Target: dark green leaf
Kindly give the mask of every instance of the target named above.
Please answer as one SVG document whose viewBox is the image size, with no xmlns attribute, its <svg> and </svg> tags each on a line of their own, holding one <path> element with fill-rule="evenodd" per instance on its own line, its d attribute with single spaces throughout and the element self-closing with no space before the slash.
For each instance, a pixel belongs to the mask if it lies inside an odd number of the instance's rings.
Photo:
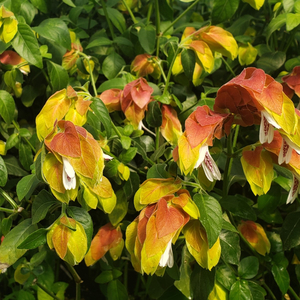
<svg viewBox="0 0 300 300">
<path fill-rule="evenodd" d="M 1 155 L 0 158 L 0 186 L 3 187 L 4 187 L 6 183 L 8 178 L 8 174 L 6 166 L 4 161 Z"/>
<path fill-rule="evenodd" d="M 257 275 L 259 267 L 259 262 L 257 257 L 253 256 L 249 256 L 245 258 L 244 258 L 241 260 L 238 268 L 238 272 L 239 276 L 243 279 L 251 279 Z"/>
<path fill-rule="evenodd" d="M 283 294 L 285 294 L 287 291 L 290 283 L 290 279 L 288 271 L 284 267 L 274 264 L 271 271 L 278 286 Z"/>
<path fill-rule="evenodd" d="M 71 50 L 71 41 L 69 31 L 67 26 L 64 21 L 58 18 L 47 18 L 39 24 L 40 25 L 32 29 L 45 38 L 62 46 L 67 49 Z"/>
<path fill-rule="evenodd" d="M 156 150 L 155 151 L 151 156 L 151 160 L 154 161 L 158 160 L 165 152 L 166 150 L 166 145 L 164 144 L 162 145 Z"/>
<path fill-rule="evenodd" d="M 18 31 L 15 37 L 12 41 L 12 44 L 16 52 L 27 61 L 31 64 L 35 65 L 36 67 L 41 68 L 43 67 L 42 58 L 37 40 L 31 28 L 26 24 L 19 23 L 18 26 Z"/>
<path fill-rule="evenodd" d="M 12 225 L 12 219 L 11 217 L 9 218 L 3 218 L 1 223 L 1 227 L 2 235 L 6 236 L 10 230 Z"/>
<path fill-rule="evenodd" d="M 126 28 L 126 24 L 125 19 L 122 13 L 118 11 L 119 10 L 113 8 L 107 7 L 107 12 L 110 19 L 113 24 L 120 32 L 122 34 L 125 32 Z"/>
<path fill-rule="evenodd" d="M 67 211 L 70 217 L 74 219 L 82 225 L 84 229 L 87 236 L 87 243 L 89 249 L 91 241 L 92 240 L 93 230 L 93 223 L 92 219 L 90 215 L 87 211 L 80 207 L 73 206 L 69 206 L 67 209 Z"/>
<path fill-rule="evenodd" d="M 128 201 L 132 196 L 133 196 L 138 189 L 139 188 L 140 180 L 139 176 L 137 173 L 131 172 L 129 178 L 123 187 L 123 190 L 125 195 Z"/>
<path fill-rule="evenodd" d="M 272 33 L 283 26 L 286 22 L 286 14 L 279 14 L 278 16 L 271 20 L 271 21 L 268 25 L 266 31 L 266 37 L 267 41 L 268 41 Z"/>
<path fill-rule="evenodd" d="M 3 159 L 5 163 L 7 169 L 7 173 L 10 175 L 17 176 L 24 176 L 28 175 L 28 172 L 25 171 L 20 164 L 16 157 L 7 155 Z"/>
<path fill-rule="evenodd" d="M 210 248 L 214 245 L 218 238 L 222 228 L 222 224 L 223 220 L 222 215 L 222 210 L 220 205 L 218 201 L 214 198 L 206 194 L 196 194 L 193 199 L 198 208 L 201 213 L 200 216 L 200 220 L 206 231 L 208 240 L 209 248 Z"/>
<path fill-rule="evenodd" d="M 52 194 L 51 194 L 45 190 L 43 190 L 39 192 L 39 193 L 35 198 L 32 205 L 32 223 L 35 224 L 39 222 L 45 218 L 49 209 L 54 205 L 58 204 L 59 202 L 54 198 Z"/>
<path fill-rule="evenodd" d="M 22 102 L 25 107 L 29 107 L 32 106 L 33 103 L 36 98 L 36 97 L 40 95 L 41 89 L 38 89 L 35 85 L 35 87 L 31 85 L 26 85 L 23 89 L 21 99 Z M 43 88 L 42 86 L 41 88 Z"/>
<path fill-rule="evenodd" d="M 119 156 L 120 157 L 118 157 L 121 162 L 125 163 L 125 164 L 130 162 L 135 156 L 137 152 L 137 148 L 133 147 L 131 147 L 127 150 L 123 150 Z"/>
<path fill-rule="evenodd" d="M 225 230 L 238 233 L 238 231 L 232 224 L 227 221 L 223 219 L 222 229 L 226 229 Z"/>
<path fill-rule="evenodd" d="M 284 63 L 286 58 L 286 54 L 284 52 L 278 51 L 276 52 L 272 52 L 266 53 L 261 56 L 257 62 L 257 67 L 262 69 L 268 74 L 279 69 Z"/>
<path fill-rule="evenodd" d="M 162 113 L 160 107 L 160 106 L 157 101 L 152 101 L 148 104 L 148 108 L 146 116 L 146 120 L 149 126 L 156 127 L 160 127 L 162 123 Z"/>
<path fill-rule="evenodd" d="M 248 285 L 247 281 L 243 280 L 239 281 L 236 281 L 232 286 L 230 291 L 229 300 L 252 300 L 252 295 Z"/>
<path fill-rule="evenodd" d="M 248 286 L 252 295 L 253 300 L 264 300 L 266 295 L 267 295 L 266 291 L 258 284 L 254 282 L 250 281 L 248 281 Z"/>
<path fill-rule="evenodd" d="M 131 57 L 132 54 L 134 50 L 134 46 L 132 42 L 128 39 L 124 37 L 120 36 L 114 39 L 114 43 L 116 43 L 122 52 L 127 56 Z"/>
<path fill-rule="evenodd" d="M 293 58 L 292 58 L 286 61 L 284 66 L 287 71 L 290 72 L 294 69 L 293 68 L 299 65 L 300 65 L 300 56 L 298 56 Z"/>
<path fill-rule="evenodd" d="M 21 16 L 23 16 L 26 21 L 26 23 L 30 25 L 34 18 L 36 13 L 35 10 L 34 6 L 29 2 L 27 1 L 22 1 L 21 7 L 19 12 Z"/>
<path fill-rule="evenodd" d="M 127 291 L 125 287 L 119 280 L 115 279 L 116 280 L 113 280 L 108 283 L 107 292 L 107 299 L 110 300 L 128 300 L 128 296 Z"/>
<path fill-rule="evenodd" d="M 113 41 L 112 41 L 106 37 L 101 37 L 97 38 L 91 41 L 86 47 L 86 49 L 87 49 L 95 47 L 108 46 L 112 45 Z"/>
<path fill-rule="evenodd" d="M 237 9 L 239 4 L 239 0 L 229 0 L 231 1 L 225 0 L 215 0 L 213 3 L 212 18 L 212 22 L 215 24 L 221 23 L 228 20 L 229 19 L 233 16 Z"/>
<path fill-rule="evenodd" d="M 69 79 L 68 72 L 61 66 L 57 64 L 56 64 L 49 60 L 48 62 L 47 60 L 47 64 L 49 76 L 52 87 L 52 93 L 54 93 L 67 87 Z"/>
<path fill-rule="evenodd" d="M 108 111 L 103 101 L 98 98 L 93 98 L 93 102 L 90 106 L 94 113 L 101 122 L 103 125 L 106 131 L 107 137 L 110 137 L 111 135 L 111 119 L 109 115 Z"/>
<path fill-rule="evenodd" d="M 33 267 L 35 267 L 39 265 L 43 262 L 47 255 L 47 250 L 46 252 L 45 247 L 43 247 L 41 251 L 36 253 L 31 257 L 30 261 L 30 265 Z"/>
<path fill-rule="evenodd" d="M 155 48 L 156 34 L 155 28 L 149 25 L 145 27 L 143 27 L 141 28 L 138 33 L 138 38 L 141 45 L 146 52 L 150 54 L 154 51 Z"/>
<path fill-rule="evenodd" d="M 46 14 L 48 13 L 48 5 L 47 0 L 30 0 L 31 2 L 37 9 Z"/>
<path fill-rule="evenodd" d="M 195 53 L 193 50 L 189 49 L 183 49 L 183 51 L 181 53 L 181 59 L 182 65 L 184 72 L 188 79 L 192 80 L 195 66 L 196 62 Z"/>
<path fill-rule="evenodd" d="M 209 295 L 213 289 L 215 282 L 215 268 L 214 268 L 210 271 L 202 268 L 197 264 L 196 264 L 192 273 L 191 278 L 191 288 L 193 292 L 194 299 L 201 300 L 207 300 Z"/>
<path fill-rule="evenodd" d="M 102 284 L 107 283 L 121 276 L 122 274 L 122 272 L 116 269 L 112 269 L 114 270 L 109 270 L 101 272 L 101 274 L 100 275 L 96 277 L 95 282 Z"/>
<path fill-rule="evenodd" d="M 147 179 L 154 178 L 170 178 L 171 176 L 167 170 L 166 172 L 166 169 L 167 165 L 162 163 L 160 164 L 156 164 L 149 169 L 147 173 Z"/>
<path fill-rule="evenodd" d="M 21 139 L 19 145 L 19 159 L 23 167 L 28 171 L 30 170 L 30 166 L 32 165 L 33 161 L 33 157 L 31 147 Z"/>
<path fill-rule="evenodd" d="M 115 52 L 113 52 L 105 58 L 103 62 L 102 69 L 103 73 L 108 79 L 112 79 L 116 77 L 121 70 L 126 64 L 124 60 L 120 55 Z"/>
<path fill-rule="evenodd" d="M 293 212 L 287 215 L 287 216 L 284 221 L 281 231 L 280 235 L 282 240 L 284 249 L 288 250 L 299 245 L 300 245 L 300 237 L 299 233 L 300 231 L 300 213 L 298 210 L 297 212 Z"/>
<path fill-rule="evenodd" d="M 14 134 L 11 134 L 8 138 L 6 142 L 5 149 L 6 147 L 6 151 L 7 151 L 12 148 L 16 146 L 19 142 L 19 137 L 17 133 L 12 133 Z"/>
<path fill-rule="evenodd" d="M 171 6 L 169 4 L 167 0 L 163 0 L 159 1 L 159 9 L 161 14 L 168 20 L 173 21 L 173 10 Z"/>
<path fill-rule="evenodd" d="M 31 195 L 34 191 L 37 186 L 40 182 L 37 178 L 35 174 L 31 174 L 24 177 L 18 182 L 16 189 L 17 195 L 20 202 L 24 197 L 30 197 Z"/>
<path fill-rule="evenodd" d="M 34 249 L 46 243 L 47 242 L 46 237 L 48 231 L 44 228 L 41 228 L 37 230 L 29 235 L 23 242 L 19 244 L 17 248 L 20 249 Z"/>
<path fill-rule="evenodd" d="M 226 262 L 232 264 L 238 265 L 239 263 L 241 252 L 239 241 L 240 241 L 239 236 L 238 234 L 230 231 L 224 230 L 220 233 L 220 240 L 222 252 L 221 253 L 222 259 Z"/>
<path fill-rule="evenodd" d="M 230 27 L 226 28 L 226 30 L 230 32 L 234 37 L 239 36 L 244 34 L 246 30 L 249 26 L 250 21 L 254 18 L 252 15 L 242 15 L 242 16 L 235 21 L 234 21 Z"/>
<path fill-rule="evenodd" d="M 76 7 L 76 6 L 73 2 L 72 0 L 63 0 L 64 3 L 71 7 Z"/>
<path fill-rule="evenodd" d="M 224 266 L 221 266 L 217 269 L 216 276 L 217 281 L 228 290 L 230 290 L 232 286 L 236 281 L 236 277 L 232 269 L 228 268 L 226 265 L 222 265 Z"/>
<path fill-rule="evenodd" d="M 228 196 L 224 198 L 220 201 L 221 206 L 235 215 L 247 220 L 250 220 L 255 221 L 256 219 L 256 215 L 254 211 L 247 202 L 248 201 L 244 197 L 239 195 L 234 195 L 236 196 Z"/>
<path fill-rule="evenodd" d="M 98 89 L 97 91 L 100 92 L 100 93 L 105 91 L 106 90 L 113 89 L 111 88 L 123 89 L 127 83 L 126 79 L 122 78 L 114 78 L 109 80 L 108 80 L 102 83 Z M 100 97 L 101 99 L 101 96 Z"/>
<path fill-rule="evenodd" d="M 20 290 L 18 293 L 17 299 L 15 300 L 35 300 L 35 298 L 33 294 L 29 292 L 24 290 Z"/>
<path fill-rule="evenodd" d="M 7 124 L 9 125 L 12 121 L 14 117 L 15 107 L 15 103 L 13 98 L 8 92 L 4 90 L 0 90 L 0 115 L 6 123 Z"/>
</svg>

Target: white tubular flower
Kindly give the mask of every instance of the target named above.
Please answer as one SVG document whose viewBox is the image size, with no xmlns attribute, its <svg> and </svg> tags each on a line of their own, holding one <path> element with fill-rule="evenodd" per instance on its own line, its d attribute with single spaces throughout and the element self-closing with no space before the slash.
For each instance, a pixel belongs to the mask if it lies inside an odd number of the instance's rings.
<svg viewBox="0 0 300 300">
<path fill-rule="evenodd" d="M 106 160 L 111 160 L 114 158 L 112 157 L 111 156 L 104 153 L 103 152 L 103 156 L 104 160 L 108 161 Z"/>
<path fill-rule="evenodd" d="M 172 238 L 167 245 L 167 246 L 162 256 L 161 257 L 159 264 L 160 268 L 161 267 L 169 266 L 167 267 L 172 268 L 174 264 L 174 259 L 172 249 Z"/>
<path fill-rule="evenodd" d="M 288 196 L 287 201 L 286 203 L 289 204 L 289 203 L 293 203 L 297 196 L 298 196 L 300 187 L 300 182 L 298 176 L 297 177 L 294 173 L 293 175 L 293 181 L 291 189 Z"/>
<path fill-rule="evenodd" d="M 293 148 L 291 147 L 290 146 L 286 138 L 284 136 L 283 139 L 279 154 L 278 159 L 278 163 L 280 166 L 283 162 L 284 163 L 288 164 L 290 161 L 292 156 L 292 152 Z"/>
<path fill-rule="evenodd" d="M 259 140 L 261 144 L 266 143 L 271 143 L 274 137 L 274 127 L 278 129 L 282 128 L 280 126 L 273 118 L 267 111 L 263 110 L 262 112 L 261 110 L 261 120 L 259 136 Z"/>
<path fill-rule="evenodd" d="M 68 160 L 67 158 L 62 157 L 63 163 L 63 184 L 66 190 L 76 189 L 76 179 L 75 172 L 72 166 Z"/>
</svg>

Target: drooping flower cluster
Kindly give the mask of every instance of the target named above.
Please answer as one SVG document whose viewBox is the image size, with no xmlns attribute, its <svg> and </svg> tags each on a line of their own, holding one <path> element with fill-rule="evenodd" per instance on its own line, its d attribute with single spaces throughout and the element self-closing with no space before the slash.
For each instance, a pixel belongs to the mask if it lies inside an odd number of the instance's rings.
<svg viewBox="0 0 300 300">
<path fill-rule="evenodd" d="M 108 108 L 110 112 L 117 110 L 122 110 L 126 118 L 126 122 L 132 124 L 135 129 L 142 129 L 142 121 L 145 115 L 145 111 L 147 110 L 147 106 L 151 99 L 151 94 L 153 93 L 153 89 L 148 85 L 147 81 L 143 78 L 139 78 L 129 83 L 125 86 L 123 90 L 117 89 L 112 89 L 104 91 L 101 95 L 98 96 L 104 103 Z"/>
<path fill-rule="evenodd" d="M 237 58 L 238 46 L 232 34 L 218 26 L 206 26 L 197 30 L 193 27 L 187 27 L 184 31 L 181 40 L 184 48 L 192 50 L 195 52 L 196 61 L 193 74 L 193 84 L 197 85 L 201 84 L 204 78 L 213 71 L 216 52 L 232 59 Z M 178 75 L 184 71 L 182 63 L 182 57 L 180 53 L 176 58 L 172 71 L 173 75 Z"/>
</svg>

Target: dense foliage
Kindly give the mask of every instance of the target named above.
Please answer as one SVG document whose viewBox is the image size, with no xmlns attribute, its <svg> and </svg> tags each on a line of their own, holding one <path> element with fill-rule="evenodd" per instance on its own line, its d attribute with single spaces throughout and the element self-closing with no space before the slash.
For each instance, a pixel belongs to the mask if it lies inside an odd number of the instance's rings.
<svg viewBox="0 0 300 300">
<path fill-rule="evenodd" d="M 300 38 L 300 0 L 294 0 L 55 0 L 5 0 L 0 3 L 0 298 L 21 300 L 76 299 L 215 299 L 300 299 L 300 150 L 300 57 L 298 53 Z"/>
</svg>

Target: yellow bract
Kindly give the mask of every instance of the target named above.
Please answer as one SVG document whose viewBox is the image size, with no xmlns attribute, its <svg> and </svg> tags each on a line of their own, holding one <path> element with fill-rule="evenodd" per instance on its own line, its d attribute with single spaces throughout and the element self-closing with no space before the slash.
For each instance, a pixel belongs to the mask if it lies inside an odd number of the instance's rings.
<svg viewBox="0 0 300 300">
<path fill-rule="evenodd" d="M 0 39 L 6 43 L 10 42 L 14 37 L 18 30 L 18 22 L 15 17 L 13 13 L 5 9 L 3 5 L 0 8 Z"/>
<path fill-rule="evenodd" d="M 265 1 L 266 0 L 243 0 L 243 2 L 247 3 L 253 7 L 254 9 L 259 10 L 263 5 Z"/>
<path fill-rule="evenodd" d="M 256 58 L 258 51 L 257 49 L 253 47 L 249 42 L 247 45 L 241 45 L 238 50 L 239 60 L 239 62 L 241 66 L 248 65 L 252 64 L 256 59 Z"/>
</svg>

